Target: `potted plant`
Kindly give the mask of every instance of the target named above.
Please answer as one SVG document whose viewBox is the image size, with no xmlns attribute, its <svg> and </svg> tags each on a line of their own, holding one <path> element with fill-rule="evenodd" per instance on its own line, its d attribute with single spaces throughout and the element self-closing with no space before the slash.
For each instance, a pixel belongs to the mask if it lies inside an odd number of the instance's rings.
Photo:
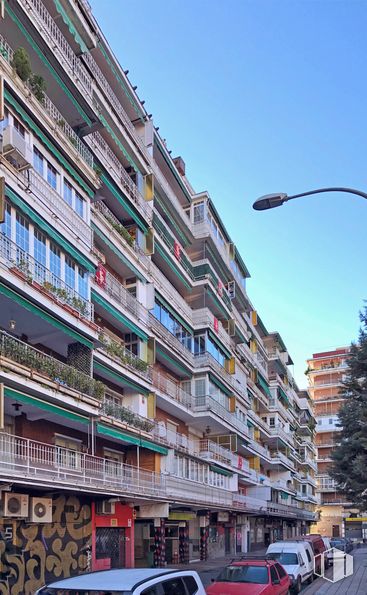
<svg viewBox="0 0 367 595">
<path fill-rule="evenodd" d="M 11 61 L 11 65 L 14 69 L 17 74 L 23 82 L 27 82 L 30 77 L 32 73 L 31 65 L 29 56 L 27 52 L 23 47 L 19 47 L 14 53 Z"/>
<path fill-rule="evenodd" d="M 31 89 L 31 90 L 39 102 L 43 104 L 45 98 L 46 84 L 45 80 L 44 79 L 41 75 L 34 74 L 30 77 L 29 81 L 29 85 Z"/>
</svg>

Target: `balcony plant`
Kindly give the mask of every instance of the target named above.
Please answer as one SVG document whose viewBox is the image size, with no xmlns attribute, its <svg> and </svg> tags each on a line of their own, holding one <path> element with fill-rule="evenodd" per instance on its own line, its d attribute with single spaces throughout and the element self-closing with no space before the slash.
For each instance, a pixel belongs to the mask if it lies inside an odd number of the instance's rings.
<svg viewBox="0 0 367 595">
<path fill-rule="evenodd" d="M 11 65 L 14 69 L 17 74 L 23 82 L 27 82 L 31 76 L 32 70 L 29 56 L 27 52 L 23 47 L 19 47 L 14 53 L 11 61 Z"/>
<path fill-rule="evenodd" d="M 29 85 L 31 90 L 39 102 L 43 104 L 45 97 L 46 88 L 46 83 L 44 79 L 41 75 L 34 74 L 30 77 L 29 81 Z"/>
</svg>

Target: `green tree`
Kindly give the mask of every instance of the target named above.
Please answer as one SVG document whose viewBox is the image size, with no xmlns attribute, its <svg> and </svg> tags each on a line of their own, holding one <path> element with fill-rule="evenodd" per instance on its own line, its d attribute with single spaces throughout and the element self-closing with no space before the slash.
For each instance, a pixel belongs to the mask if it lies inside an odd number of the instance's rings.
<svg viewBox="0 0 367 595">
<path fill-rule="evenodd" d="M 349 371 L 342 391 L 345 401 L 339 412 L 339 421 L 342 428 L 340 435 L 340 443 L 335 449 L 332 455 L 333 465 L 330 475 L 336 480 L 347 497 L 347 499 L 363 509 L 367 509 L 367 306 L 360 315 L 362 324 L 359 334 L 359 340 L 357 344 L 352 343 L 350 355 L 348 359 Z"/>
</svg>

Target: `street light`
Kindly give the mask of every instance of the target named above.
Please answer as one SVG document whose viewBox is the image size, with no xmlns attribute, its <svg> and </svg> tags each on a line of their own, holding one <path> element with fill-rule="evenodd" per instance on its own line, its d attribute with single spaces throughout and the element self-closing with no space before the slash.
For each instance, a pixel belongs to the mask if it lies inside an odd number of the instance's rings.
<svg viewBox="0 0 367 595">
<path fill-rule="evenodd" d="M 282 205 L 286 202 L 290 200 L 305 196 L 328 192 L 342 192 L 354 194 L 362 197 L 367 199 L 367 194 L 359 190 L 343 187 L 332 187 L 326 188 L 318 189 L 294 195 L 289 196 L 285 193 L 276 193 L 265 195 L 259 198 L 254 202 L 253 207 L 256 210 L 265 210 L 278 207 Z"/>
</svg>

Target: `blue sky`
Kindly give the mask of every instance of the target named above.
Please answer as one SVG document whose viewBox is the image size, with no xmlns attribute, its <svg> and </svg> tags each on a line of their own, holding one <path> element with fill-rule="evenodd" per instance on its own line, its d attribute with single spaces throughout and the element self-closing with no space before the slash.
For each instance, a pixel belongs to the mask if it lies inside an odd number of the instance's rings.
<svg viewBox="0 0 367 595">
<path fill-rule="evenodd" d="M 358 313 L 366 299 L 367 202 L 360 198 L 344 194 L 330 194 L 300 199 L 277 209 L 261 213 L 252 210 L 252 200 L 266 193 L 281 191 L 291 194 L 323 186 L 350 186 L 367 191 L 366 144 L 367 84 L 366 71 L 367 39 L 365 31 L 367 4 L 364 0 L 226 0 L 91 0 L 93 11 L 121 64 L 138 90 L 173 155 L 180 155 L 185 159 L 188 177 L 197 191 L 208 190 L 249 269 L 248 293 L 268 329 L 280 332 L 295 362 L 294 372 L 301 388 L 306 386 L 305 361 L 313 352 L 348 344 L 357 337 L 359 322 Z"/>
</svg>

